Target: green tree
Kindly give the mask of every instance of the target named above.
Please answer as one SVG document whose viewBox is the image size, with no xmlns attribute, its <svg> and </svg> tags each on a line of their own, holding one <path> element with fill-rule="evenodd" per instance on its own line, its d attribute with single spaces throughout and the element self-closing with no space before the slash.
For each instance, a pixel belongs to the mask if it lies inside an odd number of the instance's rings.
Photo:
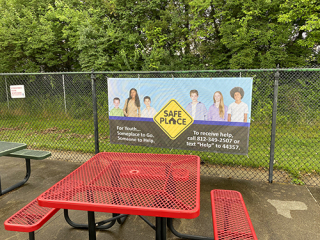
<svg viewBox="0 0 320 240">
<path fill-rule="evenodd" d="M 215 69 L 242 68 L 261 68 L 288 67 L 303 66 L 319 55 L 313 50 L 319 45 L 319 6 L 312 0 L 299 1 L 273 0 L 158 0 L 108 0 L 83 1 L 75 0 L 33 0 L 29 1 L 15 0 L 0 0 L 0 72 L 75 71 L 94 71 L 164 70 Z"/>
<path fill-rule="evenodd" d="M 320 42 L 320 6 L 319 1 L 315 0 L 289 0 L 291 1 L 286 0 L 281 6 L 281 13 L 279 16 L 279 23 L 288 23 L 296 27 L 294 33 L 298 32 L 305 35 L 299 38 L 298 43 L 302 46 L 310 48 L 315 50 L 314 56 L 320 63 L 320 59 L 318 53 L 318 49 Z"/>
<path fill-rule="evenodd" d="M 75 62 L 69 47 L 65 40 L 61 31 L 61 24 L 54 18 L 47 17 L 47 6 L 55 2 L 49 0 L 33 1 L 1 0 L 0 3 L 0 53 L 0 70 L 3 72 L 36 72 L 41 70 L 46 71 L 64 71 L 72 70 Z"/>
<path fill-rule="evenodd" d="M 300 35 L 294 38 L 291 36 L 295 28 L 290 23 L 278 23 L 278 15 L 280 11 L 280 6 L 283 0 L 276 0 L 272 1 L 264 0 L 227 1 L 217 0 L 194 0 L 191 3 L 195 17 L 193 21 L 193 27 L 200 30 L 197 33 L 198 40 L 206 52 L 208 48 L 217 49 L 216 56 L 210 56 L 209 60 L 213 69 L 217 63 L 226 68 L 274 68 L 278 63 L 282 67 L 303 66 L 306 62 L 306 58 L 311 55 L 310 49 L 297 45 Z M 218 62 L 213 58 L 219 58 Z"/>
<path fill-rule="evenodd" d="M 100 5 L 96 2 L 89 3 L 76 1 L 61 1 L 50 7 L 46 17 L 49 18 L 56 19 L 59 23 L 64 41 L 69 45 L 69 48 L 73 55 L 72 57 L 77 60 L 81 70 L 90 71 L 93 69 L 97 71 L 105 70 L 115 70 L 112 68 L 113 64 L 112 59 L 114 55 L 114 51 L 118 41 L 120 41 L 118 31 L 108 15 L 112 10 L 112 5 L 102 1 Z"/>
</svg>

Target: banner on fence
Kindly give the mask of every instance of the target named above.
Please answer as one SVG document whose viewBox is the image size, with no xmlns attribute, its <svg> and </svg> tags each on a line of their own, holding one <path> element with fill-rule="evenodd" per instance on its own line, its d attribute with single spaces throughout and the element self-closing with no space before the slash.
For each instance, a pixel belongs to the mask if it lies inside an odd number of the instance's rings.
<svg viewBox="0 0 320 240">
<path fill-rule="evenodd" d="M 200 151 L 208 151 L 222 153 L 240 154 L 244 155 L 248 153 L 249 134 L 251 111 L 252 87 L 252 78 L 145 78 L 141 79 L 127 78 L 109 78 L 108 83 L 108 95 L 110 138 L 110 142 L 116 144 L 124 144 L 157 147 L 173 148 Z"/>
</svg>

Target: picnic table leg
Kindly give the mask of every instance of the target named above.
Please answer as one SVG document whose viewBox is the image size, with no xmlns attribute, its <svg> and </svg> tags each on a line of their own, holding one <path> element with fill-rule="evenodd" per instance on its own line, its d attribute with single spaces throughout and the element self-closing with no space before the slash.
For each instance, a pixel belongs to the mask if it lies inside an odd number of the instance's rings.
<svg viewBox="0 0 320 240">
<path fill-rule="evenodd" d="M 166 225 L 167 219 L 165 218 L 161 218 L 161 222 L 162 228 L 161 229 L 162 235 L 162 239 L 166 240 L 166 233 L 167 227 L 166 229 L 167 225 L 166 227 L 167 223 Z"/>
<path fill-rule="evenodd" d="M 173 220 L 172 218 L 168 218 L 167 221 L 167 225 L 171 232 L 176 236 L 183 239 L 201 240 L 214 240 L 214 238 L 199 236 L 190 235 L 182 234 L 176 231 L 173 226 Z"/>
<path fill-rule="evenodd" d="M 118 219 L 122 219 L 117 222 L 121 221 L 122 224 L 124 220 L 128 215 L 122 214 L 121 215 L 117 214 L 113 214 L 113 217 L 109 219 L 99 222 L 96 223 L 96 229 L 108 229 L 114 225 Z M 64 209 L 64 217 L 67 223 L 71 226 L 75 228 L 82 229 L 88 229 L 88 224 L 81 224 L 73 222 L 70 218 L 68 213 L 68 209 Z M 110 223 L 107 225 L 103 225 L 107 223 Z"/>
<path fill-rule="evenodd" d="M 156 227 L 147 219 L 143 216 L 139 215 L 139 217 L 153 229 L 156 230 Z"/>
<path fill-rule="evenodd" d="M 117 221 L 120 225 L 124 223 L 124 222 L 128 216 L 129 215 L 125 215 L 122 217 L 117 219 Z M 121 214 L 117 214 L 113 213 L 113 217 L 121 216 L 119 215 Z"/>
<path fill-rule="evenodd" d="M 119 224 L 123 224 L 124 222 L 128 216 L 128 214 L 122 214 L 112 213 L 112 215 L 113 217 L 106 220 L 101 221 L 96 223 L 96 228 L 99 229 L 107 229 L 111 227 L 115 224 L 116 220 Z M 107 223 L 110 222 L 108 225 L 104 226 L 103 225 Z"/>
<path fill-rule="evenodd" d="M 96 234 L 95 221 L 95 217 L 94 212 L 90 211 L 88 211 L 88 224 L 89 236 L 89 240 L 96 240 Z"/>
<path fill-rule="evenodd" d="M 2 195 L 13 190 L 13 189 L 17 188 L 21 186 L 27 182 L 31 174 L 31 172 L 30 159 L 25 158 L 27 159 L 25 159 L 26 163 L 26 174 L 25 178 L 21 181 L 4 190 L 1 190 L 1 181 L 0 184 L 0 195 Z"/>
<path fill-rule="evenodd" d="M 29 232 L 29 240 L 35 240 L 35 236 L 34 232 Z"/>
<path fill-rule="evenodd" d="M 156 217 L 156 240 L 166 240 L 166 218 L 158 217 Z"/>
</svg>

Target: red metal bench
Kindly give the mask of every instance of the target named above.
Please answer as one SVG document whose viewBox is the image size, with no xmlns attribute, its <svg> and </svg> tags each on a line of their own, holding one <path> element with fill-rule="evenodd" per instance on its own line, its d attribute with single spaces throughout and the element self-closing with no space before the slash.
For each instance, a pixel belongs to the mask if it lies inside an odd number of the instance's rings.
<svg viewBox="0 0 320 240">
<path fill-rule="evenodd" d="M 52 208 L 42 207 L 38 205 L 37 199 L 35 199 L 9 218 L 4 222 L 5 229 L 10 231 L 29 232 L 29 240 L 34 240 L 35 239 L 34 235 L 34 231 L 38 230 L 41 226 L 47 222 L 59 209 L 57 208 Z"/>
<path fill-rule="evenodd" d="M 216 189 L 211 191 L 211 197 L 212 211 L 213 221 L 214 239 L 217 240 L 225 239 L 223 240 L 236 239 L 247 240 L 252 239 L 257 240 L 257 238 L 244 202 L 241 193 L 236 191 L 230 190 L 222 190 Z"/>
</svg>

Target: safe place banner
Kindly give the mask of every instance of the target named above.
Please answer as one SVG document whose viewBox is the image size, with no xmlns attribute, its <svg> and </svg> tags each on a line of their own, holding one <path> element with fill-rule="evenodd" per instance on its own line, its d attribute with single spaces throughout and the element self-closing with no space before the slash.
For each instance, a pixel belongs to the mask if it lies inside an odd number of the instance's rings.
<svg viewBox="0 0 320 240">
<path fill-rule="evenodd" d="M 127 78 L 109 78 L 108 83 L 108 95 L 110 138 L 110 142 L 114 144 L 121 144 L 182 149 L 247 155 L 248 151 L 252 92 L 252 78 L 145 78 L 141 79 Z"/>
</svg>

